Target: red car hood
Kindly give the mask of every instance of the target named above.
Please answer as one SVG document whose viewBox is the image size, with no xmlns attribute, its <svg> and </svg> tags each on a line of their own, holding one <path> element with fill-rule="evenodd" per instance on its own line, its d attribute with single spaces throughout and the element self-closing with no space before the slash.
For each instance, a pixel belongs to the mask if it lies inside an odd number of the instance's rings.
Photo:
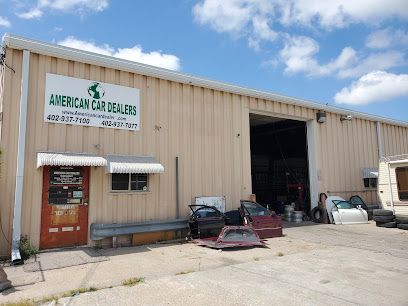
<svg viewBox="0 0 408 306">
<path fill-rule="evenodd" d="M 264 245 L 264 242 L 260 240 L 258 234 L 254 231 L 252 227 L 246 226 L 226 226 L 222 228 L 222 229 L 218 237 L 214 237 L 202 239 L 197 239 L 193 241 L 199 245 L 200 245 L 218 249 L 224 248 L 239 247 L 260 246 Z"/>
</svg>

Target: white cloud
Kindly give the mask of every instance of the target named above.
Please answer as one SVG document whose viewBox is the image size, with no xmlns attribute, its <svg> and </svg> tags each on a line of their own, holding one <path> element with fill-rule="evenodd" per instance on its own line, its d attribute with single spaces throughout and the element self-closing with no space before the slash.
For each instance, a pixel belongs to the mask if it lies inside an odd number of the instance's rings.
<svg viewBox="0 0 408 306">
<path fill-rule="evenodd" d="M 34 8 L 24 13 L 21 13 L 17 14 L 18 17 L 24 19 L 37 19 L 42 17 L 43 13 L 43 11 L 37 7 Z"/>
<path fill-rule="evenodd" d="M 129 60 L 139 62 L 172 70 L 180 70 L 180 61 L 178 57 L 174 55 L 161 53 L 161 51 L 153 51 L 145 54 L 140 46 L 135 46 L 132 48 L 127 48 L 119 49 L 115 52 L 113 56 L 120 58 Z"/>
<path fill-rule="evenodd" d="M 408 19 L 408 2 L 404 0 L 360 0 L 356 1 L 348 0 L 332 0 L 328 1 L 314 0 L 278 0 L 274 1 L 266 0 L 202 0 L 193 7 L 193 15 L 199 24 L 208 26 L 219 33 L 227 33 L 237 36 L 247 36 L 250 43 L 257 47 L 262 40 L 272 41 L 276 38 L 276 34 L 272 29 L 275 24 L 286 26 L 297 25 L 317 27 L 327 30 L 346 27 L 354 23 L 377 24 L 384 20 L 396 18 Z"/>
<path fill-rule="evenodd" d="M 271 17 L 274 10 L 273 3 L 269 1 L 259 0 L 205 0 L 196 4 L 193 8 L 194 17 L 197 23 L 208 26 L 219 33 L 228 33 L 235 37 L 246 36 L 248 40 L 249 46 L 255 49 L 259 49 L 261 41 L 274 41 L 278 35 L 272 28 L 272 22 Z"/>
<path fill-rule="evenodd" d="M 381 71 L 374 71 L 362 76 L 359 80 L 354 82 L 348 87 L 346 87 L 336 94 L 334 98 L 335 102 L 344 104 L 357 105 L 365 105 L 376 102 L 384 102 L 399 97 L 408 96 L 408 74 L 394 74 Z"/>
<path fill-rule="evenodd" d="M 70 36 L 65 39 L 61 41 L 57 42 L 57 44 L 64 46 L 73 48 L 87 51 L 101 54 L 110 56 L 114 56 L 113 55 L 115 51 L 114 48 L 110 47 L 109 45 L 105 44 L 99 46 L 92 42 L 91 42 L 80 40 L 72 36 Z"/>
<path fill-rule="evenodd" d="M 354 77 L 358 77 L 369 72 L 377 70 L 385 70 L 396 67 L 404 63 L 404 53 L 397 51 L 385 51 L 387 52 L 377 53 L 371 54 L 365 57 L 361 57 L 356 65 L 345 67 L 338 72 L 338 76 L 341 78 Z"/>
<path fill-rule="evenodd" d="M 66 13 L 74 13 L 82 15 L 85 15 L 90 12 L 99 12 L 105 10 L 109 4 L 108 0 L 38 0 L 36 5 L 32 7 L 26 12 L 16 14 L 19 18 L 28 19 L 41 18 L 46 10 L 51 10 L 58 11 Z"/>
<path fill-rule="evenodd" d="M 172 70 L 180 70 L 180 60 L 177 56 L 169 54 L 165 54 L 160 51 L 144 52 L 143 51 L 141 46 L 137 45 L 131 48 L 120 48 L 116 49 L 112 47 L 107 44 L 99 45 L 94 44 L 96 43 L 80 40 L 72 36 L 68 37 L 62 41 L 58 42 L 58 44 L 69 47 L 92 52 L 124 59 L 164 68 Z"/>
<path fill-rule="evenodd" d="M 319 70 L 319 66 L 317 62 L 313 57 L 319 50 L 319 46 L 317 42 L 311 38 L 303 36 L 299 36 L 297 37 L 292 37 L 287 40 L 284 47 L 280 53 L 281 58 L 286 66 L 284 71 L 287 73 L 297 73 L 301 72 L 309 74 L 317 74 L 317 70 Z"/>
<path fill-rule="evenodd" d="M 108 0 L 39 0 L 38 3 L 40 7 L 48 7 L 52 9 L 63 11 L 82 10 L 91 10 L 99 12 L 105 10 L 108 6 Z"/>
<path fill-rule="evenodd" d="M 11 25 L 11 23 L 5 18 L 0 16 L 0 27 L 10 27 Z"/>
<path fill-rule="evenodd" d="M 268 19 L 264 17 L 259 16 L 255 16 L 252 20 L 253 32 L 253 34 L 249 36 L 248 40 L 249 46 L 255 49 L 255 50 L 259 50 L 260 49 L 260 45 L 262 41 L 268 41 L 272 42 L 278 37 L 278 33 L 272 30 L 272 29 L 268 23 Z"/>
<path fill-rule="evenodd" d="M 357 53 L 352 47 L 345 47 L 337 57 L 324 64 L 320 63 L 316 57 L 319 51 L 320 47 L 318 43 L 310 37 L 300 36 L 287 36 L 285 42 L 284 47 L 280 52 L 280 57 L 285 66 L 284 71 L 289 74 L 302 73 L 314 77 L 328 75 L 333 75 L 339 78 L 344 78 L 359 77 L 369 72 L 377 70 L 384 70 L 399 66 L 405 62 L 403 53 L 398 51 L 389 51 L 364 55 Z"/>
<path fill-rule="evenodd" d="M 356 63 L 357 57 L 356 52 L 353 48 L 347 47 L 343 49 L 337 58 L 331 60 L 325 64 L 320 64 L 315 57 L 320 48 L 318 43 L 310 37 L 300 36 L 296 36 L 292 37 L 287 37 L 286 39 L 284 48 L 280 52 L 281 59 L 286 66 L 284 71 L 291 74 L 298 73 L 304 73 L 310 76 L 320 76 L 339 73 L 338 72 L 347 67 L 352 66 Z"/>
<path fill-rule="evenodd" d="M 370 0 L 360 0 L 356 1 L 346 0 L 332 0 L 328 1 L 314 0 L 280 0 L 278 5 L 280 12 L 280 23 L 287 25 L 296 24 L 311 25 L 315 25 L 325 29 L 338 28 L 343 28 L 353 23 L 360 23 L 377 24 L 384 20 L 396 17 L 408 19 L 408 5 L 406 0 L 378 0 L 374 1 Z"/>
<path fill-rule="evenodd" d="M 399 29 L 395 30 L 388 28 L 379 30 L 373 32 L 367 37 L 366 42 L 366 46 L 370 48 L 379 49 L 387 48 L 389 47 L 403 45 L 408 45 L 408 32 Z"/>
<path fill-rule="evenodd" d="M 243 30 L 251 19 L 251 15 L 253 13 L 248 1 L 224 0 L 226 1 L 210 0 L 206 0 L 193 6 L 193 13 L 197 22 L 203 25 L 209 25 L 211 28 L 220 33 L 227 32 L 239 32 Z"/>
</svg>

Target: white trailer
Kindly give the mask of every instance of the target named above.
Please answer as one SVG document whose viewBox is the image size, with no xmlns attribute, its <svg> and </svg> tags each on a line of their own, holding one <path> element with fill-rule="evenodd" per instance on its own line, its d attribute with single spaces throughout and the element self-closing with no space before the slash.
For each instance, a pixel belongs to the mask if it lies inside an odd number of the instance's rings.
<svg viewBox="0 0 408 306">
<path fill-rule="evenodd" d="M 408 216 L 408 154 L 403 154 L 405 155 L 391 156 L 381 158 L 379 163 L 378 186 L 378 195 L 383 209 L 393 210 L 396 215 L 403 215 Z"/>
</svg>

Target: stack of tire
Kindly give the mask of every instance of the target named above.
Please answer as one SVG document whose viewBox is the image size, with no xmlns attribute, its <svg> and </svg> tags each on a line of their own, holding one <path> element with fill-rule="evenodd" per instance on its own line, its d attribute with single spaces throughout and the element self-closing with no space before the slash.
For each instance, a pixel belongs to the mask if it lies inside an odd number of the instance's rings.
<svg viewBox="0 0 408 306">
<path fill-rule="evenodd" d="M 393 213 L 394 212 L 390 210 L 380 209 L 374 209 L 373 212 L 373 219 L 376 223 L 377 228 L 378 227 L 391 228 L 396 228 L 397 226 L 397 222 L 395 221 L 395 217 Z"/>
<path fill-rule="evenodd" d="M 397 228 L 405 230 L 408 230 L 408 216 L 399 216 L 397 215 L 395 219 L 395 220 L 397 224 Z"/>
</svg>

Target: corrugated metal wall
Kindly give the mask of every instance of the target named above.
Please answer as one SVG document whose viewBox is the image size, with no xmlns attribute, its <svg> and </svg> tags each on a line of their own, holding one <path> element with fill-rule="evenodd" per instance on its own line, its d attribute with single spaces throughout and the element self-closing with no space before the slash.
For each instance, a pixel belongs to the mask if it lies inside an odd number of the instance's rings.
<svg viewBox="0 0 408 306">
<path fill-rule="evenodd" d="M 349 198 L 351 195 L 358 194 L 363 197 L 366 202 L 371 203 L 377 203 L 377 198 L 376 189 L 364 187 L 362 176 L 362 172 L 364 167 L 374 168 L 378 167 L 378 150 L 376 126 L 375 122 L 355 118 L 350 121 L 340 121 L 340 115 L 329 113 L 327 116 L 327 121 L 323 124 L 319 124 L 318 129 L 320 135 L 319 140 L 319 151 L 320 161 L 318 168 L 319 190 L 326 191 L 333 195 L 339 195 L 344 198 Z"/>
<path fill-rule="evenodd" d="M 273 116 L 281 116 L 305 120 L 315 120 L 316 110 L 307 108 L 227 93 L 96 66 L 35 54 L 31 54 L 29 92 L 22 232 L 31 236 L 32 242 L 38 245 L 41 217 L 42 169 L 36 169 L 36 152 L 41 151 L 91 152 L 103 156 L 109 154 L 154 155 L 165 167 L 165 173 L 150 175 L 150 192 L 126 194 L 110 192 L 110 177 L 103 168 L 92 168 L 90 186 L 90 222 L 124 222 L 176 218 L 175 191 L 175 156 L 180 157 L 180 200 L 182 217 L 188 215 L 187 204 L 191 203 L 194 196 L 211 195 L 225 195 L 228 209 L 238 207 L 240 198 L 246 198 L 251 192 L 249 113 L 255 112 Z M 141 132 L 45 123 L 43 119 L 45 80 L 45 72 L 139 88 L 141 96 Z M 324 192 L 328 190 L 346 197 L 364 189 L 361 175 L 362 167 L 376 167 L 378 162 L 375 122 L 357 119 L 341 123 L 339 115 L 328 113 L 326 123 L 317 125 L 317 152 L 320 157 L 317 162 L 319 191 Z M 2 227 L 7 237 L 11 237 L 11 223 L 13 211 L 21 70 L 22 52 L 8 49 L 6 62 L 17 72 L 6 71 L 5 77 L 3 137 L 1 143 L 4 164 L 0 181 L 0 198 Z M 408 129 L 391 126 L 384 128 L 394 143 L 408 133 Z M 407 141 L 404 145 L 386 146 L 386 152 L 408 152 Z M 376 197 L 374 189 L 362 194 L 368 201 L 374 201 Z M 5 238 L 1 237 L 1 255 L 7 254 Z"/>
<path fill-rule="evenodd" d="M 408 128 L 401 127 L 388 124 L 382 124 L 383 135 L 384 151 L 384 156 L 390 156 L 404 154 L 408 153 Z"/>
</svg>

